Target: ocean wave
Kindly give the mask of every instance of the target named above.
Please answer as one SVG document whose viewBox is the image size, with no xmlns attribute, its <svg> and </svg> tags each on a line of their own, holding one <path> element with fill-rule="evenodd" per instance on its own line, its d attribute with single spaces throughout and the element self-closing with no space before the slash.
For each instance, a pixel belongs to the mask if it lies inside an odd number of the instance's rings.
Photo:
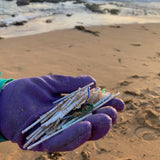
<svg viewBox="0 0 160 160">
<path fill-rule="evenodd" d="M 80 23 L 86 25 L 102 25 L 122 23 L 135 23 L 160 22 L 160 1 L 154 1 L 147 0 L 149 1 L 140 0 L 142 1 L 132 0 L 128 1 L 128 0 L 111 1 L 105 0 L 83 0 L 83 3 L 73 3 L 76 1 L 70 1 L 55 3 L 46 3 L 48 2 L 40 3 L 30 3 L 30 5 L 18 7 L 16 4 L 16 0 L 10 1 L 0 0 L 0 30 L 1 34 L 6 35 L 7 31 L 4 31 L 4 28 L 7 27 L 9 28 L 15 25 L 24 24 L 26 25 L 27 22 L 30 22 L 33 26 L 29 29 L 32 34 L 33 28 L 37 28 L 34 30 L 42 30 L 35 25 L 45 26 L 42 32 L 50 30 L 50 28 L 54 29 L 55 28 L 60 28 L 62 29 L 72 27 L 77 23 Z M 44 23 L 48 18 L 55 22 L 47 26 Z M 89 4 L 89 7 L 85 4 Z M 69 14 L 71 16 L 65 16 Z M 26 23 L 20 23 L 24 21 Z M 97 11 L 100 10 L 100 12 Z"/>
</svg>

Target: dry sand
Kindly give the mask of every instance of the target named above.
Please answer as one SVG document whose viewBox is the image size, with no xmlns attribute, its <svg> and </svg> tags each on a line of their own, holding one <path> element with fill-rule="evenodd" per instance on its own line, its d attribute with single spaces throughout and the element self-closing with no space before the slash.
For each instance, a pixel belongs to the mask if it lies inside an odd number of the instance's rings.
<svg viewBox="0 0 160 160">
<path fill-rule="evenodd" d="M 121 93 L 119 97 L 125 101 L 126 107 L 124 111 L 120 113 L 117 123 L 104 138 L 100 140 L 86 143 L 74 151 L 61 153 L 56 155 L 52 154 L 36 152 L 20 150 L 17 145 L 10 142 L 0 143 L 0 160 L 47 160 L 51 159 L 66 160 L 160 160 L 160 24 L 152 24 L 138 25 L 134 25 L 105 26 L 86 28 L 94 31 L 98 31 L 99 36 L 73 29 L 70 30 L 58 31 L 37 35 L 24 37 L 0 40 L 0 69 L 3 78 L 19 78 L 45 75 L 50 73 L 57 74 L 61 74 L 75 76 L 83 74 L 91 75 L 97 80 L 97 84 L 104 87 L 108 90 L 113 92 L 120 91 Z"/>
</svg>

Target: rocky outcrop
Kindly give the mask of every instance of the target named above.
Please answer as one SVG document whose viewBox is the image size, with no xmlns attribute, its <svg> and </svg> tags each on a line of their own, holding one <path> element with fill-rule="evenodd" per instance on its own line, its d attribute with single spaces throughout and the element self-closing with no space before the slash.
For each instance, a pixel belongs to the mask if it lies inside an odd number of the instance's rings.
<svg viewBox="0 0 160 160">
<path fill-rule="evenodd" d="M 17 21 L 11 24 L 17 26 L 22 26 L 23 25 L 28 22 L 26 21 Z"/>
<path fill-rule="evenodd" d="M 68 1 L 70 0 L 17 0 L 17 4 L 18 6 L 27 5 L 31 2 L 34 2 L 32 3 L 37 2 L 47 2 L 56 3 Z M 7 1 L 11 1 L 13 0 L 9 0 Z M 75 0 L 77 1 L 79 0 Z"/>
<path fill-rule="evenodd" d="M 63 0 L 30 0 L 30 2 L 48 2 L 57 3 Z"/>
<path fill-rule="evenodd" d="M 93 12 L 102 13 L 102 14 L 105 13 L 105 10 L 101 9 L 99 4 L 92 3 L 92 4 L 87 3 L 85 4 L 86 8 L 87 8 Z"/>
<path fill-rule="evenodd" d="M 19 6 L 28 5 L 30 2 L 30 0 L 17 0 L 17 5 Z"/>
<path fill-rule="evenodd" d="M 3 22 L 0 22 L 0 27 L 7 27 L 7 24 Z"/>
</svg>

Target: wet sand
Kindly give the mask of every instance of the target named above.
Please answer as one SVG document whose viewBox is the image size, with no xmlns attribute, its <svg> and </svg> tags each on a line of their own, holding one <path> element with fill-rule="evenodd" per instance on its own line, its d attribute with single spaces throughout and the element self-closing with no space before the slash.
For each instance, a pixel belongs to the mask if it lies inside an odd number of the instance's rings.
<svg viewBox="0 0 160 160">
<path fill-rule="evenodd" d="M 22 151 L 17 145 L 10 142 L 5 142 L 0 144 L 0 160 L 10 160 L 14 159 L 21 160 L 47 160 L 51 159 L 66 160 L 150 160 L 159 160 L 160 154 L 160 67 L 160 24 L 135 24 L 133 25 L 103 26 L 86 28 L 87 32 L 83 30 L 72 29 L 60 31 L 56 31 L 37 35 L 6 39 L 0 39 L 0 70 L 3 78 L 12 78 L 16 79 L 26 77 L 39 76 L 49 74 L 59 74 L 75 76 L 84 74 L 93 76 L 96 80 L 99 87 L 105 87 L 108 91 L 113 92 L 120 91 L 120 96 L 124 101 L 126 105 L 125 110 L 119 114 L 117 122 L 105 137 L 97 141 L 87 142 L 76 150 L 69 152 L 64 152 L 52 154 L 28 151 Z M 97 34 L 93 34 L 95 31 Z"/>
</svg>

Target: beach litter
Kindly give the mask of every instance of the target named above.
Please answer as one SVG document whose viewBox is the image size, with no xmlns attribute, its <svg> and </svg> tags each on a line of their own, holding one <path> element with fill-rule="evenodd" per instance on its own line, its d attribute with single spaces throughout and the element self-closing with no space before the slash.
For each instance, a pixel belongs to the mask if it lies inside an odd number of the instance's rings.
<svg viewBox="0 0 160 160">
<path fill-rule="evenodd" d="M 23 147 L 23 148 L 28 149 L 30 149 L 45 141 L 54 136 L 62 132 L 69 127 L 74 124 L 83 120 L 92 115 L 94 111 L 95 111 L 111 100 L 116 96 L 119 95 L 119 92 L 115 94 L 111 94 L 110 92 L 106 92 L 105 89 L 98 88 L 92 88 L 90 87 L 94 84 L 93 82 L 81 88 L 80 88 L 73 92 L 64 96 L 56 101 L 52 102 L 55 106 L 43 115 L 33 123 L 26 128 L 22 131 L 22 135 L 29 131 L 34 127 L 39 124 L 40 124 L 40 126 L 26 137 L 26 142 Z"/>
</svg>

